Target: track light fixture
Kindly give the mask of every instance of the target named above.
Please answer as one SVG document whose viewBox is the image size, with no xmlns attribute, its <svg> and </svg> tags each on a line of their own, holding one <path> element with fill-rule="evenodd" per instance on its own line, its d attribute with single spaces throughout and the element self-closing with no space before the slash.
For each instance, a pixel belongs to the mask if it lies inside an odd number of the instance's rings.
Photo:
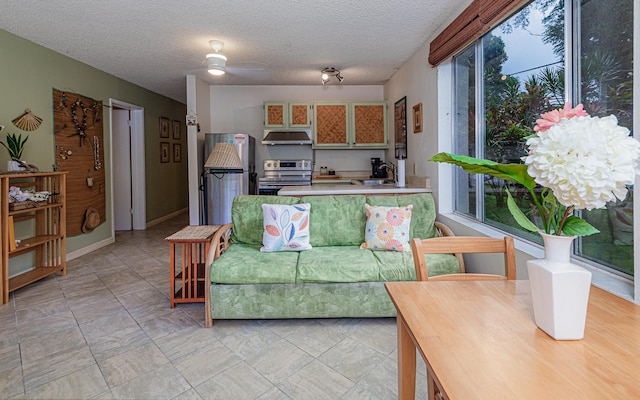
<svg viewBox="0 0 640 400">
<path fill-rule="evenodd" d="M 335 76 L 336 79 L 340 82 L 344 81 L 344 77 L 340 75 L 340 71 L 337 69 L 332 67 L 328 67 L 321 70 L 321 76 L 322 84 L 324 85 L 328 83 L 330 79 L 331 76 Z"/>
</svg>

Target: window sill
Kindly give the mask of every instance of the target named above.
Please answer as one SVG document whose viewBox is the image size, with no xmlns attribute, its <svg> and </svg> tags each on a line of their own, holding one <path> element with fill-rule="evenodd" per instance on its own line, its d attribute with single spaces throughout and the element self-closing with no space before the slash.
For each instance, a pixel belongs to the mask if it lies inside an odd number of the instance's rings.
<svg viewBox="0 0 640 400">
<path fill-rule="evenodd" d="M 633 280 L 624 278 L 600 269 L 576 258 L 572 258 L 572 262 L 587 269 L 592 272 L 592 284 L 597 287 L 609 292 L 617 296 L 635 303 L 634 296 L 634 284 Z M 459 214 L 449 213 L 445 214 L 439 214 L 439 220 L 453 229 L 456 234 L 465 235 L 482 235 L 490 237 L 502 237 L 506 234 L 504 232 Z M 521 253 L 525 259 L 544 258 L 544 250 L 542 246 L 514 237 L 515 246 L 517 251 Z M 525 274 L 525 279 L 527 279 L 525 267 L 521 272 Z"/>
</svg>

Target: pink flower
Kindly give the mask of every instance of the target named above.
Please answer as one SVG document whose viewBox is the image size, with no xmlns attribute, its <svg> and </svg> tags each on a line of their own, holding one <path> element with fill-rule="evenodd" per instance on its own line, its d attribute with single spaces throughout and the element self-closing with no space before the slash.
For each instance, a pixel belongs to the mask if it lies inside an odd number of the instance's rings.
<svg viewBox="0 0 640 400">
<path fill-rule="evenodd" d="M 542 118 L 536 120 L 536 126 L 534 127 L 534 131 L 539 132 L 545 131 L 555 125 L 559 123 L 563 119 L 570 119 L 574 117 L 585 116 L 589 115 L 583 108 L 582 104 L 577 105 L 575 108 L 571 108 L 571 103 L 567 101 L 563 109 L 554 110 L 540 115 Z"/>
</svg>

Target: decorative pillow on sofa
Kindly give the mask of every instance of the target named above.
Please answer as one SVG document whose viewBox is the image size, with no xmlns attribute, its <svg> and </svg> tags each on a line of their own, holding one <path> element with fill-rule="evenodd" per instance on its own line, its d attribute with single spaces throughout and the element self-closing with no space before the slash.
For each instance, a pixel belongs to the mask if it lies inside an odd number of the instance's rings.
<svg viewBox="0 0 640 400">
<path fill-rule="evenodd" d="M 367 219 L 365 233 L 365 242 L 360 247 L 364 249 L 379 250 L 402 251 L 411 251 L 409 242 L 410 238 L 409 232 L 413 205 L 408 205 L 404 207 L 396 207 L 374 206 L 366 204 L 366 213 Z"/>
<path fill-rule="evenodd" d="M 307 203 L 303 204 L 290 205 L 274 204 L 262 204 L 263 214 L 263 247 L 259 250 L 262 252 L 295 251 L 308 250 L 312 248 L 309 238 L 309 218 L 310 204 Z"/>
</svg>

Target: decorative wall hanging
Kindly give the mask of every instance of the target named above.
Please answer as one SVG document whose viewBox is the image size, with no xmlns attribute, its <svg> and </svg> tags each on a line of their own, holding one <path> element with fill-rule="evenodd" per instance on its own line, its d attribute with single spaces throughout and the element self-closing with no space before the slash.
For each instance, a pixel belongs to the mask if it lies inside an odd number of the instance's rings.
<svg viewBox="0 0 640 400">
<path fill-rule="evenodd" d="M 160 162 L 163 163 L 168 163 L 170 160 L 170 146 L 168 142 L 161 142 L 160 145 Z"/>
<path fill-rule="evenodd" d="M 413 130 L 414 134 L 417 133 L 422 132 L 422 103 L 419 103 L 413 106 Z"/>
<path fill-rule="evenodd" d="M 27 108 L 23 114 L 17 118 L 12 121 L 13 124 L 21 130 L 30 131 L 36 130 L 42 123 L 42 119 L 35 115 Z"/>
<path fill-rule="evenodd" d="M 176 120 L 173 120 L 172 125 L 172 136 L 174 140 L 180 140 L 181 138 L 181 126 L 180 121 Z"/>
<path fill-rule="evenodd" d="M 173 145 L 173 161 L 177 163 L 181 162 L 181 144 L 175 143 Z"/>
<path fill-rule="evenodd" d="M 106 194 L 104 169 L 103 120 L 102 102 L 71 92 L 65 92 L 55 89 L 53 91 L 55 147 L 55 162 L 54 167 L 59 171 L 67 172 L 67 205 L 66 220 L 67 236 L 73 236 L 91 232 L 86 228 L 87 216 L 87 210 L 95 210 L 91 217 L 91 226 L 95 225 L 98 220 L 96 213 L 99 217 L 99 224 L 106 222 Z"/>
<path fill-rule="evenodd" d="M 169 138 L 169 119 L 165 117 L 160 117 L 160 125 L 159 123 L 160 137 L 163 138 Z"/>
<path fill-rule="evenodd" d="M 406 96 L 395 103 L 394 110 L 395 143 L 395 159 L 407 159 L 407 142 L 406 119 Z"/>
</svg>

